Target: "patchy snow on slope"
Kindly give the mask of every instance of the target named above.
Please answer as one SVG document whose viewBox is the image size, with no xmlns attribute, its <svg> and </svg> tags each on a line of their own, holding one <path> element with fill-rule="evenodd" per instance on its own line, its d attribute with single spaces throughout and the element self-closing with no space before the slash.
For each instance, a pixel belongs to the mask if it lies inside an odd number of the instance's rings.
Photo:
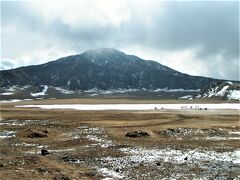
<svg viewBox="0 0 240 180">
<path fill-rule="evenodd" d="M 212 88 L 207 92 L 203 94 L 203 97 L 210 97 L 215 96 L 218 88 L 218 86 L 214 87 L 216 88 Z"/>
<path fill-rule="evenodd" d="M 153 92 L 198 92 L 201 90 L 199 89 L 170 89 L 166 88 L 160 89 L 161 88 L 153 90 Z"/>
<path fill-rule="evenodd" d="M 63 94 L 74 94 L 74 91 L 69 91 L 71 90 L 64 89 L 60 87 L 53 87 L 58 91 L 59 91 Z"/>
<path fill-rule="evenodd" d="M 142 91 L 147 92 L 151 92 L 155 93 L 160 92 L 198 92 L 201 90 L 197 89 L 196 90 L 192 89 L 170 89 L 166 88 L 162 89 L 147 89 L 143 88 L 139 89 L 120 89 L 122 88 L 116 89 L 103 90 L 96 88 L 92 88 L 94 89 L 90 89 L 83 92 L 88 93 L 92 93 L 100 95 L 104 95 L 118 93 L 125 93 L 140 92 Z"/>
<path fill-rule="evenodd" d="M 224 99 L 239 100 L 240 98 L 239 90 L 240 86 L 240 84 L 238 83 L 234 83 L 229 81 L 225 81 L 227 82 L 218 83 L 218 85 L 214 84 L 210 87 L 207 89 L 203 89 L 201 94 L 201 91 L 199 94 L 195 95 L 195 98 L 199 98 L 203 97 L 204 98 L 219 97 L 223 97 Z"/>
<path fill-rule="evenodd" d="M 42 92 L 35 93 L 31 93 L 31 96 L 38 97 L 38 96 L 42 96 L 46 95 L 47 89 L 48 91 L 48 87 L 49 86 L 45 85 Z"/>
<path fill-rule="evenodd" d="M 224 96 L 226 92 L 229 87 L 228 85 L 226 86 L 225 86 L 218 92 L 217 92 L 215 96 Z"/>
<path fill-rule="evenodd" d="M 90 95 L 91 97 L 98 96 L 100 94 L 94 93 Z"/>
<path fill-rule="evenodd" d="M 230 90 L 228 95 L 227 96 L 228 99 L 233 100 L 240 100 L 240 90 Z"/>
<path fill-rule="evenodd" d="M 22 86 L 13 85 L 15 86 L 12 86 L 8 88 L 2 88 L 6 91 L 8 91 L 13 92 L 18 90 L 22 90 L 23 91 L 30 87 L 30 85 L 26 85 L 21 87 Z"/>
<path fill-rule="evenodd" d="M 191 100 L 193 98 L 192 95 L 187 95 L 185 96 L 179 97 L 179 99 L 184 99 Z"/>
<path fill-rule="evenodd" d="M 69 81 L 68 79 L 67 85 L 69 86 L 71 83 L 70 79 Z"/>
</svg>

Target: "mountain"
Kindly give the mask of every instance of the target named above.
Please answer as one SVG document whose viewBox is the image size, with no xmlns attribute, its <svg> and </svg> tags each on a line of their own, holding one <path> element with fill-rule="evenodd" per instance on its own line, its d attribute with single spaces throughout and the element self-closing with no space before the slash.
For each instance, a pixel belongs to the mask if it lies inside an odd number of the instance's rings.
<svg viewBox="0 0 240 180">
<path fill-rule="evenodd" d="M 115 49 L 101 48 L 103 49 L 90 50 L 83 53 L 62 58 L 44 64 L 24 67 L 8 70 L 0 71 L 0 87 L 23 86 L 29 85 L 37 87 L 44 85 L 59 87 L 70 90 L 83 90 L 98 89 L 102 90 L 121 89 L 161 89 L 165 88 L 172 89 L 202 89 L 208 85 L 209 83 L 218 82 L 218 80 L 210 78 L 197 76 L 192 76 L 181 73 L 157 62 L 148 60 L 144 60 L 134 55 L 128 55 Z"/>
</svg>

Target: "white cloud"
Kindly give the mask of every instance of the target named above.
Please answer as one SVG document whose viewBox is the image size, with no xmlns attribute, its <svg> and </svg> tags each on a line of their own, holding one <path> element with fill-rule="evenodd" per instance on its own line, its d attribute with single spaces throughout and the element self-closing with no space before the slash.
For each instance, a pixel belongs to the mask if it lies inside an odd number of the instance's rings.
<svg viewBox="0 0 240 180">
<path fill-rule="evenodd" d="M 198 76 L 216 77 L 222 79 L 231 79 L 231 77 L 235 77 L 235 79 L 240 79 L 239 73 L 240 65 L 238 60 L 236 59 L 228 62 L 228 64 L 225 63 L 224 50 L 217 54 L 211 56 L 206 59 L 201 59 L 198 55 L 202 50 L 201 46 L 179 50 L 174 50 L 170 51 L 146 48 L 141 46 L 134 46 L 130 47 L 126 47 L 122 49 L 123 51 L 140 57 L 147 60 L 154 60 L 162 64 L 170 67 L 180 72 Z"/>
<path fill-rule="evenodd" d="M 80 53 L 86 50 L 104 47 L 109 47 L 119 49 L 127 53 L 134 54 L 142 58 L 147 59 L 156 60 L 161 63 L 179 71 L 193 75 L 211 76 L 216 78 L 239 79 L 239 49 L 239 41 L 237 40 L 239 36 L 238 19 L 235 14 L 240 9 L 234 6 L 234 2 L 229 4 L 226 2 L 190 2 L 147 0 L 39 0 L 17 2 L 15 1 L 9 2 L 5 1 L 1 2 L 3 7 L 1 13 L 2 17 L 1 38 L 1 58 L 11 63 L 16 67 L 26 65 L 43 63 L 67 55 Z"/>
<path fill-rule="evenodd" d="M 105 26 L 109 25 L 118 26 L 124 21 L 125 21 L 129 18 L 129 14 L 126 10 L 127 8 L 127 4 L 121 1 L 103 0 L 99 1 L 91 0 L 82 1 L 76 0 L 64 1 L 66 0 L 53 0 L 49 1 L 34 1 L 29 4 L 29 8 L 38 13 L 42 16 L 47 23 L 50 23 L 56 20 L 59 20 L 68 25 L 72 28 L 80 28 L 83 26 Z"/>
</svg>

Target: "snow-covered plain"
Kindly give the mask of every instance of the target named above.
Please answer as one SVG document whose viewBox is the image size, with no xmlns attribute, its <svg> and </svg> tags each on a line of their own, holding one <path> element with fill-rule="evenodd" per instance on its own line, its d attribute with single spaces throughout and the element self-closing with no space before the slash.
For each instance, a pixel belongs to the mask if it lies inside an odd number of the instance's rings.
<svg viewBox="0 0 240 180">
<path fill-rule="evenodd" d="M 10 92 L 4 92 L 6 93 L 1 93 L 1 95 L 12 95 L 14 93 Z"/>
<path fill-rule="evenodd" d="M 19 99 L 12 99 L 10 100 L 4 100 L 0 101 L 0 103 L 13 103 L 23 101 Z"/>
<path fill-rule="evenodd" d="M 220 104 L 68 104 L 62 105 L 64 104 L 46 105 L 17 105 L 14 107 L 24 107 L 29 108 L 36 107 L 46 109 L 66 109 L 85 110 L 143 110 L 172 109 L 201 109 L 199 108 L 206 109 L 204 108 L 211 109 L 240 109 L 240 104 L 238 103 L 222 103 Z"/>
</svg>

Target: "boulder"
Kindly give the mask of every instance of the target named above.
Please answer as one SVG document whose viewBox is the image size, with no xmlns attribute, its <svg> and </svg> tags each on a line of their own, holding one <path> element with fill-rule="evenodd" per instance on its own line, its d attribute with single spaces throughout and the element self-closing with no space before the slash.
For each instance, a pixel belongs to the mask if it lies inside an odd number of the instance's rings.
<svg viewBox="0 0 240 180">
<path fill-rule="evenodd" d="M 41 149 L 41 155 L 45 156 L 48 155 L 49 155 L 49 151 L 45 149 Z"/>
</svg>

